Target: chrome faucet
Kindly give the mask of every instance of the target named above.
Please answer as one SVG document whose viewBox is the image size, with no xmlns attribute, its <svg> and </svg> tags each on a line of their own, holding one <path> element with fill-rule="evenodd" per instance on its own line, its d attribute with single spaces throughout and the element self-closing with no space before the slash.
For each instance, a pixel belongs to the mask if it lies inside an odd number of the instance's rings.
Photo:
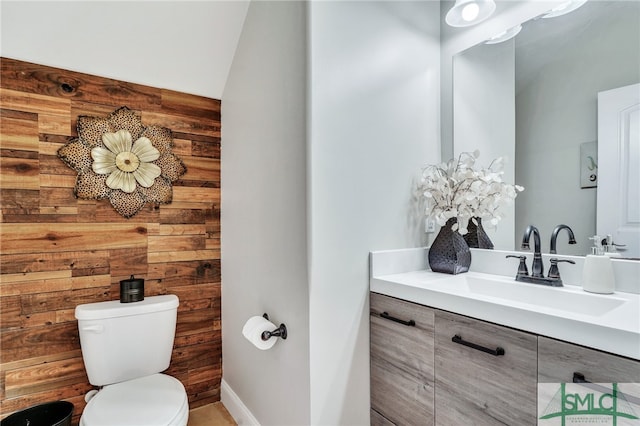
<svg viewBox="0 0 640 426">
<path fill-rule="evenodd" d="M 532 272 L 531 277 L 540 278 L 544 276 L 543 274 L 544 270 L 541 253 L 541 247 L 540 234 L 537 228 L 533 225 L 529 225 L 526 229 L 523 236 L 522 243 L 522 249 L 530 249 L 529 240 L 532 233 L 534 237 L 534 256 L 532 266 Z"/>
<path fill-rule="evenodd" d="M 550 243 L 550 254 L 556 254 L 556 243 L 557 237 L 559 233 L 562 229 L 566 229 L 569 235 L 569 244 L 576 244 L 575 236 L 572 230 L 569 226 L 564 224 L 560 224 L 555 227 L 552 233 Z"/>
</svg>

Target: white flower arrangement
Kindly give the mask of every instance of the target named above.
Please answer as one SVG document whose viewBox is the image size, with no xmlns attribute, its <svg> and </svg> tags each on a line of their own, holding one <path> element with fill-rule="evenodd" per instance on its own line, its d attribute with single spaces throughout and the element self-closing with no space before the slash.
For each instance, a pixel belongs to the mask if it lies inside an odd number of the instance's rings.
<svg viewBox="0 0 640 426">
<path fill-rule="evenodd" d="M 525 190 L 522 186 L 509 184 L 502 181 L 504 158 L 500 157 L 492 161 L 489 167 L 475 169 L 475 163 L 480 154 L 477 150 L 472 153 L 468 152 L 462 153 L 455 162 L 454 158 L 445 163 L 427 166 L 423 169 L 422 178 L 419 188 L 427 202 L 426 216 L 434 218 L 440 226 L 445 225 L 449 218 L 457 218 L 457 223 L 452 226 L 452 230 L 463 235 L 467 233 L 468 222 L 478 217 L 488 226 L 495 227 L 503 216 L 501 209 L 512 204 L 518 192 Z"/>
</svg>

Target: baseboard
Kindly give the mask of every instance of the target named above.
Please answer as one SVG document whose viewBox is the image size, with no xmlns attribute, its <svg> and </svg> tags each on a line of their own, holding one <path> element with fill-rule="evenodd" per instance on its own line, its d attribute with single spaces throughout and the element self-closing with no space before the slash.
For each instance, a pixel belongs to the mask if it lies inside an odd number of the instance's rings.
<svg viewBox="0 0 640 426">
<path fill-rule="evenodd" d="M 221 402 L 239 426 L 260 426 L 260 424 L 238 396 L 226 382 L 223 378 L 222 378 L 220 392 L 221 390 Z"/>
</svg>

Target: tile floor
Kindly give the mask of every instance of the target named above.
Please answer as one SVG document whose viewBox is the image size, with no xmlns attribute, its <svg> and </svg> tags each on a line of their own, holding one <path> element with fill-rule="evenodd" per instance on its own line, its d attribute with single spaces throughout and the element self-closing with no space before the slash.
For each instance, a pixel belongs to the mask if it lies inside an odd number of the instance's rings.
<svg viewBox="0 0 640 426">
<path fill-rule="evenodd" d="M 190 411 L 189 418 L 187 426 L 235 426 L 236 424 L 234 420 L 220 401 L 215 403 L 196 408 Z"/>
</svg>

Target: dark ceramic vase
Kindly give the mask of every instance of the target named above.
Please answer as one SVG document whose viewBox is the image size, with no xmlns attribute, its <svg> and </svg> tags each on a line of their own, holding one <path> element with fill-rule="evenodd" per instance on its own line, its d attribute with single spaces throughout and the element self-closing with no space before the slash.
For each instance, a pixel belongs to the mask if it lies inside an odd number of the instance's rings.
<svg viewBox="0 0 640 426">
<path fill-rule="evenodd" d="M 456 223 L 457 218 L 450 218 L 447 222 L 440 230 L 429 250 L 428 257 L 429 264 L 432 271 L 451 274 L 457 274 L 467 272 L 471 263 L 471 254 L 468 246 L 463 237 L 456 231 L 452 231 L 451 227 Z"/>
<path fill-rule="evenodd" d="M 486 233 L 482 225 L 482 219 L 477 217 L 476 216 L 477 226 L 470 218 L 468 225 L 468 233 L 464 235 L 464 239 L 469 247 L 472 248 L 493 249 L 494 245 Z"/>
</svg>

